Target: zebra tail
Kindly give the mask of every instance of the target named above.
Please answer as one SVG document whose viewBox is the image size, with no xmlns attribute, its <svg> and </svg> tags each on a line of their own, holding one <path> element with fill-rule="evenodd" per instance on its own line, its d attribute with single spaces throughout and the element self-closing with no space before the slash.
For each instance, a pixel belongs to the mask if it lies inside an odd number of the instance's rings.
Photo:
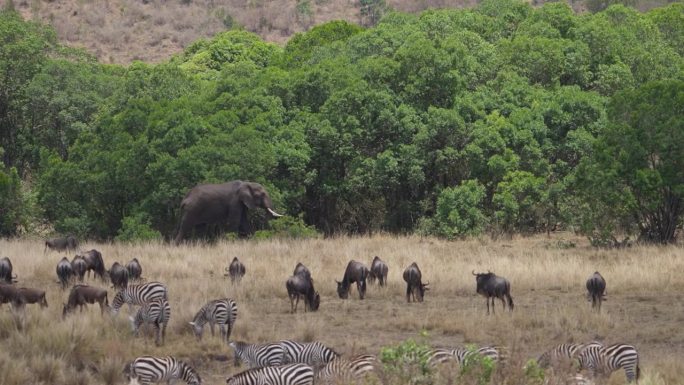
<svg viewBox="0 0 684 385">
<path fill-rule="evenodd" d="M 640 379 L 641 375 L 641 371 L 639 366 L 637 362 L 636 373 L 636 380 L 638 381 Z"/>
</svg>

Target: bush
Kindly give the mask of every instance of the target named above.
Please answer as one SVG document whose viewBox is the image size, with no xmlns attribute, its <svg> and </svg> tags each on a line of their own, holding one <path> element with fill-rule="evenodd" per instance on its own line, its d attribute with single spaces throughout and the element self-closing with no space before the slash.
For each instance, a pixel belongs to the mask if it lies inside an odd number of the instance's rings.
<svg viewBox="0 0 684 385">
<path fill-rule="evenodd" d="M 320 235 L 313 226 L 309 226 L 305 224 L 301 215 L 297 217 L 285 216 L 269 221 L 270 230 L 260 230 L 254 233 L 254 239 L 286 238 L 298 239 L 313 238 L 318 238 Z"/>
<path fill-rule="evenodd" d="M 487 223 L 487 218 L 484 212 L 483 205 L 485 197 L 485 187 L 476 180 L 468 180 L 462 182 L 460 186 L 447 188 L 440 193 L 437 203 L 437 212 L 433 229 L 437 235 L 449 238 L 478 235 L 482 233 Z"/>
<path fill-rule="evenodd" d="M 6 173 L 0 168 L 0 235 L 15 235 L 22 221 L 21 215 L 23 206 L 23 202 L 21 192 L 21 182 L 16 168 L 10 168 Z M 0 155 L 3 153 L 0 150 Z"/>
<path fill-rule="evenodd" d="M 124 218 L 122 222 L 122 226 L 115 239 L 118 241 L 131 242 L 157 240 L 161 239 L 161 234 L 152 228 L 150 220 L 144 213 L 139 213 Z"/>
<path fill-rule="evenodd" d="M 411 339 L 409 339 L 395 346 L 383 347 L 380 352 L 380 360 L 383 364 L 384 383 L 421 384 L 427 384 L 431 383 L 431 374 L 428 362 L 431 347 L 424 343 L 418 343 Z"/>
</svg>

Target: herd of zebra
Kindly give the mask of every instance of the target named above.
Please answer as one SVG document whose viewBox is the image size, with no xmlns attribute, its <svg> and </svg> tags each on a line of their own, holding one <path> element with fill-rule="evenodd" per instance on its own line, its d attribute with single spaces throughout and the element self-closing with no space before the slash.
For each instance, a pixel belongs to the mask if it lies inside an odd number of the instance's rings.
<svg viewBox="0 0 684 385">
<path fill-rule="evenodd" d="M 346 358 L 319 342 L 304 343 L 288 340 L 262 344 L 253 344 L 231 340 L 230 336 L 238 317 L 238 305 L 233 299 L 222 298 L 210 301 L 201 308 L 189 323 L 196 338 L 201 341 L 204 327 L 208 323 L 214 336 L 214 326 L 219 325 L 221 338 L 234 352 L 235 367 L 244 362 L 248 369 L 225 380 L 232 385 L 269 384 L 276 385 L 358 383 L 382 371 L 382 366 L 376 356 L 364 354 Z M 115 317 L 126 303 L 131 314 L 134 306 L 139 306 L 137 312 L 129 317 L 135 337 L 143 324 L 150 324 L 156 331 L 156 345 L 164 345 L 165 333 L 171 314 L 167 287 L 162 282 L 144 282 L 141 263 L 135 258 L 124 266 L 116 262 L 106 271 L 101 253 L 95 250 L 75 254 L 73 261 L 64 258 L 58 262 L 56 270 L 58 281 L 64 288 L 72 286 L 63 309 L 63 317 L 88 304 L 98 303 L 103 314 L 107 311 Z M 593 379 L 623 368 L 628 382 L 637 381 L 640 375 L 638 352 L 634 346 L 625 344 L 603 345 L 596 341 L 579 344 L 562 344 L 554 347 L 537 358 L 538 365 L 543 368 L 553 367 L 562 370 L 574 365 L 569 384 L 593 384 Z M 160 357 L 142 356 L 126 364 L 124 370 L 131 383 L 147 384 L 178 379 L 190 384 L 201 384 L 202 380 L 196 370 L 186 363 L 174 357 Z M 349 261 L 342 281 L 337 281 L 339 298 L 347 298 L 352 283 L 356 283 L 360 299 L 364 298 L 367 278 L 370 282 L 378 280 L 381 286 L 387 283 L 388 265 L 376 256 L 368 269 L 361 262 Z M 36 289 L 14 288 L 17 278 L 13 273 L 10 258 L 2 258 L 0 262 L 0 304 L 11 303 L 16 310 L 28 303 L 38 303 L 46 307 L 45 292 Z M 503 349 L 494 345 L 477 348 L 433 348 L 420 357 L 433 367 L 455 361 L 461 365 L 475 355 L 499 362 L 504 360 Z M 320 304 L 320 297 L 313 287 L 314 281 L 308 268 L 299 262 L 291 277 L 286 280 L 286 287 L 291 303 L 291 310 L 295 313 L 300 296 L 305 300 L 305 310 L 317 310 Z M 511 311 L 514 305 L 510 293 L 510 282 L 490 272 L 479 274 L 472 273 L 476 276 L 477 293 L 487 297 L 487 313 L 491 301 L 498 297 Z M 406 300 L 422 301 L 429 284 L 422 282 L 422 275 L 416 263 L 411 263 L 404 272 L 403 277 L 407 285 Z M 606 285 L 602 276 L 596 271 L 587 282 L 588 297 L 599 311 Z M 106 289 L 83 284 L 85 274 L 91 271 L 102 280 L 109 280 L 117 291 L 109 305 Z M 234 284 L 238 284 L 247 271 L 236 256 L 225 272 Z M 588 371 L 589 377 L 581 376 L 580 371 Z M 35 290 L 34 296 L 28 295 L 26 290 Z"/>
</svg>

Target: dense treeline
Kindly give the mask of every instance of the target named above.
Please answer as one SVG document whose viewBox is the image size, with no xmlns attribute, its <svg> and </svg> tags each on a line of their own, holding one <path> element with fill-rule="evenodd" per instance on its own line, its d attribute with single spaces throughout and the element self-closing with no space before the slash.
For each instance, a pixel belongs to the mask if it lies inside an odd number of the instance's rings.
<svg viewBox="0 0 684 385">
<path fill-rule="evenodd" d="M 566 3 L 548 3 L 538 9 L 513 0 L 488 0 L 472 10 L 435 10 L 416 15 L 390 13 L 368 30 L 345 22 L 331 22 L 294 37 L 283 49 L 244 31 L 228 31 L 189 46 L 184 53 L 156 66 L 137 62 L 126 68 L 100 65 L 83 54 L 59 46 L 49 28 L 24 21 L 12 11 L 0 12 L 0 88 L 0 135 L 5 172 L 0 171 L 1 233 L 14 234 L 42 220 L 55 226 L 56 231 L 103 239 L 172 236 L 178 221 L 178 205 L 189 188 L 198 183 L 244 179 L 265 184 L 278 208 L 326 233 L 417 232 L 453 237 L 490 233 L 537 232 L 573 226 L 601 243 L 619 232 L 658 242 L 671 242 L 681 224 L 684 166 L 684 6 L 680 3 L 643 14 L 619 4 L 594 15 L 575 15 Z"/>
</svg>

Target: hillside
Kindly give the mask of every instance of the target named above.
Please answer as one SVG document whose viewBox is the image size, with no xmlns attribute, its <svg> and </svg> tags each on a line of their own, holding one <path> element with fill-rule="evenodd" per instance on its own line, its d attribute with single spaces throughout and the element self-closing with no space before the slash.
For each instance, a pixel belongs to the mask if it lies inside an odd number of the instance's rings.
<svg viewBox="0 0 684 385">
<path fill-rule="evenodd" d="M 52 0 L 48 1 L 32 0 L 0 0 L 3 6 L 12 1 L 16 9 L 27 19 L 39 20 L 50 24 L 54 27 L 61 42 L 68 45 L 84 47 L 102 62 L 123 64 L 138 60 L 149 62 L 159 62 L 180 51 L 194 41 L 203 37 L 210 37 L 227 28 L 242 26 L 247 30 L 258 34 L 267 41 L 283 43 L 295 33 L 307 30 L 312 26 L 331 20 L 341 19 L 356 23 L 365 23 L 360 12 L 361 2 L 357 0 L 175 0 L 171 1 L 153 0 L 107 0 L 103 1 L 81 0 Z M 418 12 L 428 8 L 447 8 L 473 6 L 478 0 L 386 0 L 388 8 L 406 12 Z M 664 0 L 640 0 L 637 5 L 642 10 L 667 3 Z M 583 1 L 571 1 L 573 7 L 577 12 L 583 9 Z M 533 4 L 544 3 L 535 0 Z"/>
</svg>

